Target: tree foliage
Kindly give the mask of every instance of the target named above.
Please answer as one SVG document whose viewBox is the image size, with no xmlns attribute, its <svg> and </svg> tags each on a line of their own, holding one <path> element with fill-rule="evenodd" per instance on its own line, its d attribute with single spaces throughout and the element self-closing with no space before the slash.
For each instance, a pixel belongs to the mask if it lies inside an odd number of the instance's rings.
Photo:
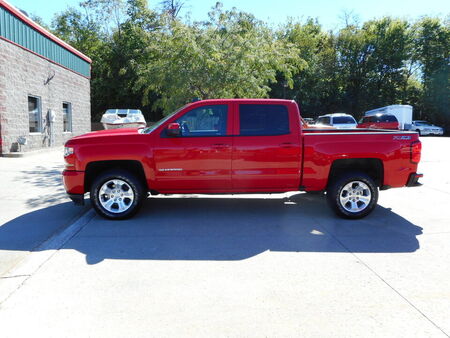
<svg viewBox="0 0 450 338">
<path fill-rule="evenodd" d="M 156 102 L 156 107 L 169 111 L 185 103 L 194 97 L 209 98 L 258 97 L 267 97 L 270 90 L 269 84 L 276 81 L 277 72 L 282 72 L 292 86 L 292 75 L 298 68 L 300 59 L 294 46 L 276 38 L 273 32 L 250 14 L 239 12 L 234 9 L 230 11 L 223 11 L 219 3 L 209 14 L 209 21 L 187 25 L 180 21 L 172 20 L 164 22 L 164 28 L 150 38 L 151 42 L 146 50 L 148 62 L 141 65 L 137 87 L 145 89 L 145 93 L 156 92 L 161 96 Z"/>
<path fill-rule="evenodd" d="M 140 107 L 150 120 L 155 120 L 163 113 L 167 113 L 195 97 L 206 98 L 273 97 L 297 100 L 304 116 L 313 116 L 335 112 L 346 112 L 358 117 L 366 110 L 390 104 L 410 104 L 414 106 L 416 116 L 450 126 L 450 55 L 450 28 L 448 20 L 426 17 L 413 21 L 384 17 L 360 24 L 348 19 L 343 27 L 336 31 L 325 31 L 317 20 L 309 19 L 303 22 L 292 21 L 276 29 L 250 15 L 234 8 L 226 11 L 219 2 L 210 11 L 208 21 L 192 22 L 179 16 L 185 1 L 160 1 L 160 10 L 150 10 L 146 0 L 85 0 L 76 8 L 70 8 L 55 16 L 51 28 L 55 34 L 92 58 L 92 108 L 95 121 L 106 108 Z"/>
</svg>

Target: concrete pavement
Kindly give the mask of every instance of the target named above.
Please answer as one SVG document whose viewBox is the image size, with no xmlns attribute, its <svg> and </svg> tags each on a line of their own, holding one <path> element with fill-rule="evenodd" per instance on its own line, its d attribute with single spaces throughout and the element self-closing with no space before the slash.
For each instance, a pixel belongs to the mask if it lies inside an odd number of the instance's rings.
<svg viewBox="0 0 450 338">
<path fill-rule="evenodd" d="M 0 277 L 6 277 L 8 271 L 27 256 L 31 251 L 57 232 L 63 229 L 81 215 L 86 210 L 73 208 L 72 204 L 65 194 L 61 179 L 61 173 L 63 169 L 63 148 L 61 147 L 42 152 L 38 152 L 21 158 L 8 158 L 0 157 L 0 176 L 3 183 L 0 196 Z"/>
<path fill-rule="evenodd" d="M 108 221 L 95 216 L 60 250 L 56 252 L 5 301 L 0 304 L 0 324 L 2 337 L 23 337 L 31 335 L 50 337 L 114 337 L 255 336 L 412 337 L 447 337 L 450 332 L 450 247 L 450 211 L 449 156 L 450 138 L 423 137 L 423 159 L 420 170 L 425 174 L 423 187 L 398 189 L 381 192 L 378 208 L 368 217 L 357 222 L 335 218 L 322 197 L 299 194 L 228 196 L 157 197 L 149 199 L 141 212 L 133 219 L 120 222 Z M 24 251 L 12 241 L 8 245 L 8 250 Z"/>
</svg>

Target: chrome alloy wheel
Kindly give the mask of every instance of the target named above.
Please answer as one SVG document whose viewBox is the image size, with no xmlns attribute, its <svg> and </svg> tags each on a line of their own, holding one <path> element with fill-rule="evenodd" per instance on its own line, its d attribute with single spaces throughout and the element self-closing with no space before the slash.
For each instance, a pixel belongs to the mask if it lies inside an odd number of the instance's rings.
<svg viewBox="0 0 450 338">
<path fill-rule="evenodd" d="M 130 185 L 126 182 L 122 180 L 118 179 L 112 179 L 104 183 L 99 190 L 98 196 L 101 206 L 109 212 L 114 213 L 122 213 L 128 210 L 132 206 L 135 196 L 133 191 Z"/>
<path fill-rule="evenodd" d="M 368 185 L 363 182 L 359 181 L 351 181 L 342 188 L 339 194 L 340 203 L 343 208 L 347 211 L 352 213 L 356 213 L 361 211 L 367 208 L 371 201 L 372 197 L 371 191 Z"/>
</svg>

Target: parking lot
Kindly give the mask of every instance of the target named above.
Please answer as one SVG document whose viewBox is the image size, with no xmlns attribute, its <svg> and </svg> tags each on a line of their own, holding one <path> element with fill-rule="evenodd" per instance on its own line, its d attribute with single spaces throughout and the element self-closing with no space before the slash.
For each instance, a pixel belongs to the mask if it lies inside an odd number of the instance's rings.
<svg viewBox="0 0 450 338">
<path fill-rule="evenodd" d="M 51 337 L 232 336 L 340 336 L 361 336 L 444 337 L 450 335 L 450 155 L 450 137 L 423 137 L 422 161 L 419 170 L 424 173 L 423 187 L 387 190 L 380 193 L 379 205 L 373 213 L 362 220 L 350 221 L 337 218 L 330 210 L 322 196 L 303 193 L 226 196 L 160 196 L 149 198 L 136 218 L 125 221 L 108 221 L 88 212 L 79 230 L 67 238 L 62 248 L 38 245 L 54 233 L 60 233 L 85 211 L 69 203 L 58 186 L 60 164 L 51 162 L 51 167 L 39 181 L 31 179 L 41 172 L 29 173 L 27 182 L 7 181 L 6 190 L 19 201 L 3 204 L 0 224 L 0 260 L 9 266 L 0 271 L 0 323 L 2 337 L 37 336 Z M 33 183 L 38 197 L 21 200 L 27 186 Z M 13 159 L 18 162 L 7 170 L 24 171 L 28 159 Z M 39 257 L 31 269 L 28 263 L 21 271 L 21 260 L 30 262 Z"/>
</svg>

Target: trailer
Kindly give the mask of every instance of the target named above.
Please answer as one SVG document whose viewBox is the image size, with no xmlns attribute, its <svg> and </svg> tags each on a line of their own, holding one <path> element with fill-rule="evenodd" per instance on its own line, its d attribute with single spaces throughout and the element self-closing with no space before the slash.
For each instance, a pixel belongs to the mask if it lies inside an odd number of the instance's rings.
<svg viewBox="0 0 450 338">
<path fill-rule="evenodd" d="M 413 107 L 410 105 L 390 105 L 387 106 L 371 110 L 364 113 L 364 116 L 370 116 L 378 114 L 387 114 L 394 115 L 397 119 L 399 123 L 399 130 L 410 130 L 412 126 Z"/>
</svg>

